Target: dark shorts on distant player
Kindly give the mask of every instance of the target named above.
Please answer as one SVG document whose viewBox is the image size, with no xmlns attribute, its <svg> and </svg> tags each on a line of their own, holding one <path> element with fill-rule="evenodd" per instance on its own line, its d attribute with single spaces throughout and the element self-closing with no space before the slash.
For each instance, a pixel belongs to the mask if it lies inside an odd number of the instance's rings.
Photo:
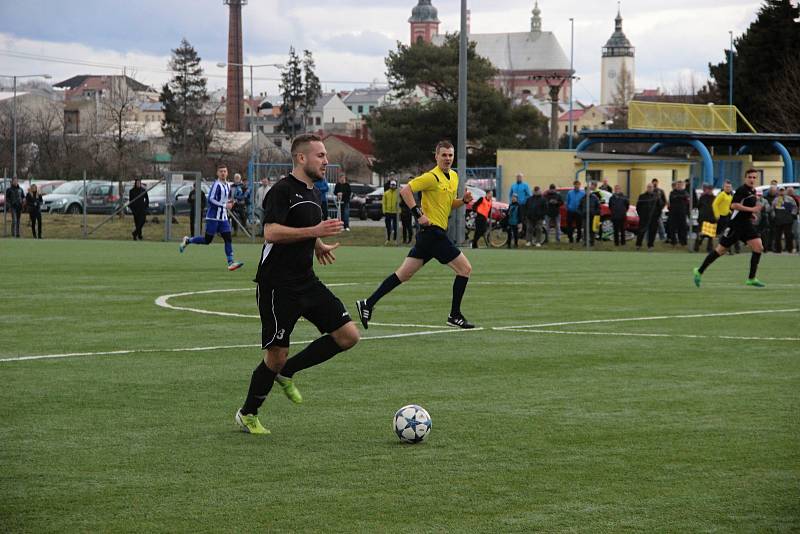
<svg viewBox="0 0 800 534">
<path fill-rule="evenodd" d="M 232 231 L 231 225 L 229 220 L 225 220 L 221 221 L 216 220 L 206 219 L 205 233 L 211 235 L 221 234 L 226 233 L 231 233 Z"/>
<path fill-rule="evenodd" d="M 735 245 L 738 241 L 747 242 L 753 239 L 760 238 L 760 235 L 753 225 L 751 221 L 747 221 L 742 223 L 731 223 L 725 229 L 719 239 L 719 244 L 727 249 Z"/>
<path fill-rule="evenodd" d="M 417 235 L 415 244 L 409 252 L 408 257 L 419 259 L 426 263 L 431 259 L 434 258 L 442 264 L 448 264 L 460 255 L 461 251 L 454 244 L 449 238 L 445 230 L 436 226 L 430 226 L 421 228 Z"/>
<path fill-rule="evenodd" d="M 273 346 L 286 347 L 290 346 L 290 336 L 298 319 L 303 317 L 316 326 L 321 333 L 331 333 L 351 321 L 349 314 L 341 301 L 320 280 L 314 280 L 305 284 L 288 287 L 272 287 L 265 284 L 258 284 L 256 296 L 262 325 L 262 350 Z"/>
</svg>

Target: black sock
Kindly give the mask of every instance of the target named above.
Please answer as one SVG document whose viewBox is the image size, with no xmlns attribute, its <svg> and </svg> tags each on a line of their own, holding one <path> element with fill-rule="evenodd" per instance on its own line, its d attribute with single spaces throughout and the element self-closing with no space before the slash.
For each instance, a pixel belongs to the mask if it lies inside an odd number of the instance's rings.
<svg viewBox="0 0 800 534">
<path fill-rule="evenodd" d="M 720 257 L 716 250 L 712 250 L 707 256 L 698 271 L 702 274 L 706 270 L 708 266 L 712 263 L 718 258 Z"/>
<path fill-rule="evenodd" d="M 451 309 L 451 315 L 453 316 L 461 314 L 461 304 L 469 278 L 464 276 L 456 276 L 453 283 L 453 295 Z"/>
<path fill-rule="evenodd" d="M 276 374 L 266 364 L 263 360 L 252 373 L 251 380 L 246 400 L 240 412 L 246 415 L 253 415 L 257 414 L 259 408 L 263 403 L 272 387 Z"/>
<path fill-rule="evenodd" d="M 293 357 L 289 359 L 279 374 L 290 379 L 297 372 L 319 364 L 323 363 L 342 351 L 331 335 L 325 335 L 312 342 L 304 349 Z"/>
<path fill-rule="evenodd" d="M 753 252 L 751 256 L 750 265 L 749 278 L 752 279 L 756 277 L 757 268 L 761 257 L 761 253 Z"/>
<path fill-rule="evenodd" d="M 367 300 L 367 306 L 371 308 L 384 296 L 390 292 L 402 283 L 395 273 L 393 273 L 387 277 Z"/>
</svg>

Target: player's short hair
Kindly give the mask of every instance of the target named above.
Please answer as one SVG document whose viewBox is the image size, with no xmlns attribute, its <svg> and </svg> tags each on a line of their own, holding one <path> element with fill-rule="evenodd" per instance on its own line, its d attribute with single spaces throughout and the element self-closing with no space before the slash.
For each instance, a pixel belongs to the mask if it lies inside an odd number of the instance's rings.
<svg viewBox="0 0 800 534">
<path fill-rule="evenodd" d="M 322 142 L 321 137 L 315 134 L 301 134 L 293 139 L 291 147 L 291 154 L 293 158 L 299 153 L 303 153 L 304 149 L 313 142 Z"/>
<path fill-rule="evenodd" d="M 439 150 L 442 149 L 450 149 L 454 148 L 452 143 L 448 140 L 440 140 L 437 144 L 435 148 L 435 152 L 438 154 Z"/>
<path fill-rule="evenodd" d="M 227 168 L 227 164 L 223 162 L 218 162 L 215 168 L 218 170 L 222 168 L 228 169 Z"/>
<path fill-rule="evenodd" d="M 757 170 L 753 168 L 749 168 L 745 173 L 745 176 L 751 174 L 751 173 L 754 174 L 758 175 L 758 170 Z"/>
</svg>

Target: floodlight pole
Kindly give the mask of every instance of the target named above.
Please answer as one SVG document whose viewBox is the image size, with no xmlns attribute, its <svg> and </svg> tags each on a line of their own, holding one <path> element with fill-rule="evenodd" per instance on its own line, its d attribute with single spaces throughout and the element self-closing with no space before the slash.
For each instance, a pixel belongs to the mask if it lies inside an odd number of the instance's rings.
<svg viewBox="0 0 800 534">
<path fill-rule="evenodd" d="M 569 107 L 569 132 L 568 136 L 569 142 L 568 146 L 569 150 L 573 150 L 573 85 L 574 63 L 574 18 L 570 18 L 571 28 L 570 58 L 570 81 L 569 90 L 570 94 Z"/>
<path fill-rule="evenodd" d="M 733 31 L 729 30 L 730 39 L 729 58 L 729 105 L 733 107 L 733 96 L 734 92 L 733 87 L 734 87 L 733 72 Z"/>
<path fill-rule="evenodd" d="M 460 176 L 457 194 L 458 198 L 463 198 L 467 176 L 466 138 L 467 134 L 467 77 L 468 67 L 467 56 L 468 44 L 467 21 L 467 0 L 461 0 L 459 52 L 458 121 L 457 166 Z M 465 240 L 465 207 L 457 208 L 454 219 L 455 230 L 450 232 L 451 236 L 458 245 Z"/>
</svg>

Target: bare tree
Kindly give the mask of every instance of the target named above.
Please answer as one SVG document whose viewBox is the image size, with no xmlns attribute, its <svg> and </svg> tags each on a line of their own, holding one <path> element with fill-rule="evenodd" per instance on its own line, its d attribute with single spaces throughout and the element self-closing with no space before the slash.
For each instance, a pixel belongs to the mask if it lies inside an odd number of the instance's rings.
<svg viewBox="0 0 800 534">
<path fill-rule="evenodd" d="M 634 86 L 634 82 L 631 74 L 623 63 L 622 67 L 619 74 L 614 92 L 612 96 L 613 120 L 615 127 L 626 128 L 628 121 L 628 104 L 633 98 L 635 90 Z"/>
</svg>

